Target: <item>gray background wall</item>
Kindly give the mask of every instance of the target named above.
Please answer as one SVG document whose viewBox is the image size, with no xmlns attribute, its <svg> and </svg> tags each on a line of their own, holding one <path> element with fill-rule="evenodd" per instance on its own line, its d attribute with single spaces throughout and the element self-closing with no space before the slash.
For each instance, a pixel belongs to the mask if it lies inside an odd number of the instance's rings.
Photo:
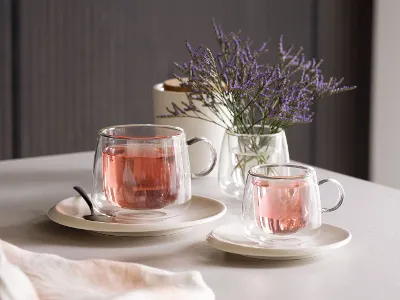
<svg viewBox="0 0 400 300">
<path fill-rule="evenodd" d="M 0 134 L 2 141 L 0 144 L 0 159 L 5 159 L 13 157 L 12 149 L 13 151 L 12 138 L 12 74 L 11 43 L 11 1 L 7 0 L 0 0 Z"/>
<path fill-rule="evenodd" d="M 362 85 L 362 90 L 316 104 L 317 118 L 313 124 L 296 126 L 288 130 L 290 155 L 294 159 L 365 178 L 368 174 L 368 146 L 364 149 L 363 143 L 368 143 L 368 133 L 357 133 L 357 126 L 368 127 L 369 109 L 361 113 L 355 110 L 361 101 L 369 103 L 369 70 L 362 69 L 366 61 L 369 67 L 368 42 L 370 36 L 372 1 L 264 0 L 205 0 L 201 1 L 175 0 L 165 1 L 99 0 L 0 0 L 0 38 L 4 43 L 0 50 L 0 132 L 4 138 L 0 146 L 0 159 L 23 157 L 89 150 L 94 148 L 96 133 L 99 128 L 109 125 L 128 123 L 146 123 L 152 121 L 151 86 L 172 76 L 172 62 L 188 60 L 184 42 L 187 38 L 195 45 L 202 43 L 214 45 L 211 20 L 214 16 L 227 32 L 240 29 L 258 43 L 270 39 L 271 57 L 275 52 L 275 44 L 282 32 L 287 44 L 302 45 L 310 56 L 325 57 L 327 75 L 345 76 L 348 82 Z"/>
<path fill-rule="evenodd" d="M 371 163 L 371 179 L 378 183 L 390 186 L 394 188 L 400 189 L 399 171 L 400 169 L 400 160 L 398 159 L 400 151 L 400 137 L 398 130 L 400 127 L 400 120 L 399 116 L 400 106 L 398 87 L 399 87 L 399 80 L 398 75 L 400 67 L 400 36 L 398 32 L 399 22 L 400 2 L 396 0 L 377 0 L 375 15 L 376 24 L 374 32 L 374 57 L 372 118 Z"/>
</svg>

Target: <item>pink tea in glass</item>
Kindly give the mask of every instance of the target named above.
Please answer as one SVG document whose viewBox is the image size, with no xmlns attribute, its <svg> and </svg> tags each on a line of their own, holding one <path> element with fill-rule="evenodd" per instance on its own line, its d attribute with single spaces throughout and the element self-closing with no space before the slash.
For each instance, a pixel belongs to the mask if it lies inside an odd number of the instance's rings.
<svg viewBox="0 0 400 300">
<path fill-rule="evenodd" d="M 256 220 L 257 224 L 264 232 L 276 234 L 286 234 L 293 233 L 304 228 L 307 224 L 307 196 L 308 194 L 306 182 L 302 181 L 288 182 L 270 184 L 267 180 L 257 180 L 259 179 L 253 181 L 253 195 L 254 199 Z"/>
<path fill-rule="evenodd" d="M 176 159 L 174 151 L 172 147 L 163 147 L 159 145 L 145 144 L 134 144 L 130 145 L 120 145 L 105 147 L 102 153 L 103 173 L 103 188 L 107 199 L 113 204 L 122 208 L 133 209 L 159 209 L 173 203 L 177 199 L 179 190 L 179 169 L 176 165 Z"/>
</svg>

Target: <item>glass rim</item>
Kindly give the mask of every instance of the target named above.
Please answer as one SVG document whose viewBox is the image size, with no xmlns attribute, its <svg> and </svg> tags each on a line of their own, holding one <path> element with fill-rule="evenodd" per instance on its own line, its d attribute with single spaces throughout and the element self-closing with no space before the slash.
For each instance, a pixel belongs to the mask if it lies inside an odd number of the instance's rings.
<svg viewBox="0 0 400 300">
<path fill-rule="evenodd" d="M 98 131 L 98 135 L 107 138 L 126 140 L 134 140 L 155 139 L 160 140 L 165 139 L 169 139 L 179 137 L 183 135 L 185 131 L 181 128 L 176 126 L 167 125 L 149 124 L 126 124 L 124 125 L 116 125 L 104 127 L 102 128 Z M 134 127 L 164 128 L 178 131 L 179 133 L 175 135 L 163 136 L 151 136 L 147 137 L 129 136 L 115 136 L 105 133 L 106 131 L 111 129 L 126 128 L 136 128 Z"/>
<path fill-rule="evenodd" d="M 262 137 L 271 136 L 276 136 L 281 134 L 281 133 L 285 131 L 281 128 L 278 129 L 280 130 L 276 133 L 272 133 L 256 134 L 247 134 L 235 133 L 231 131 L 228 128 L 226 131 L 228 135 L 240 137 L 249 137 L 258 136 Z M 253 127 L 261 127 L 261 125 L 256 125 Z M 266 126 L 264 127 L 268 127 L 270 126 Z"/>
<path fill-rule="evenodd" d="M 248 174 L 254 177 L 255 177 L 274 180 L 293 180 L 304 179 L 306 178 L 315 172 L 315 170 L 313 167 L 296 164 L 289 163 L 287 164 L 265 164 L 253 166 L 248 172 Z M 303 174 L 291 176 L 278 176 L 261 174 L 256 172 L 255 169 L 260 168 L 265 168 L 268 167 L 272 168 L 277 167 L 283 167 L 297 169 L 303 170 L 304 172 Z"/>
</svg>

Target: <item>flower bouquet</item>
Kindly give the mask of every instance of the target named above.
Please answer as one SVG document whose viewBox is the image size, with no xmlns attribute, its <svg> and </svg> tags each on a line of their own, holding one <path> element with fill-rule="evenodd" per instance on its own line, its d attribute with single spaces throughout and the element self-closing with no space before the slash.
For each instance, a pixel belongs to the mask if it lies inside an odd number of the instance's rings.
<svg viewBox="0 0 400 300">
<path fill-rule="evenodd" d="M 326 81 L 320 68 L 322 60 L 306 59 L 303 49 L 284 48 L 282 35 L 278 44 L 278 56 L 268 63 L 260 63 L 259 58 L 268 51 L 266 42 L 256 49 L 252 49 L 252 41 L 248 38 L 242 38 L 240 32 L 225 34 L 220 26 L 213 22 L 214 30 L 219 47 L 218 51 L 214 53 L 206 45 L 201 45 L 195 49 L 186 41 L 186 45 L 192 60 L 183 64 L 175 63 L 176 67 L 184 76 L 175 75 L 182 87 L 188 88 L 188 100 L 167 108 L 167 114 L 159 116 L 165 118 L 180 118 L 185 117 L 196 118 L 215 123 L 225 128 L 226 134 L 221 152 L 219 174 L 219 182 L 222 190 L 233 196 L 240 197 L 249 168 L 257 164 L 289 162 L 289 158 L 284 130 L 295 124 L 312 122 L 313 116 L 312 108 L 313 103 L 327 96 L 351 90 L 356 86 L 342 86 L 343 79 L 331 77 Z M 208 108 L 216 118 L 211 118 L 200 110 L 200 106 Z"/>
</svg>

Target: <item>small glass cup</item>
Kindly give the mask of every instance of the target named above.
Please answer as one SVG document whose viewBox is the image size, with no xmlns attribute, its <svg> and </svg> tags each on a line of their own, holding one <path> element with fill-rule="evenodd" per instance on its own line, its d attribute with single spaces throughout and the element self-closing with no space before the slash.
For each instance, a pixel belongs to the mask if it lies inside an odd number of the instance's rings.
<svg viewBox="0 0 400 300">
<path fill-rule="evenodd" d="M 321 213 L 334 211 L 340 207 L 344 199 L 344 190 L 341 184 L 334 179 L 325 179 L 317 181 L 315 169 L 306 166 L 291 164 L 267 164 L 256 166 L 250 169 L 247 177 L 242 208 L 242 218 L 246 237 L 264 246 L 298 245 L 308 241 L 320 233 L 321 221 Z M 327 182 L 334 183 L 339 191 L 339 196 L 334 208 L 321 208 L 319 185 Z"/>
<path fill-rule="evenodd" d="M 177 127 L 160 125 L 142 124 L 111 126 L 99 131 L 93 169 L 93 179 L 92 200 L 94 206 L 100 213 L 129 220 L 148 219 L 162 219 L 175 216 L 183 212 L 189 207 L 191 198 L 191 177 L 205 176 L 211 172 L 216 163 L 216 151 L 210 142 L 204 138 L 193 138 L 187 141 L 183 129 Z M 188 150 L 188 146 L 201 141 L 206 143 L 209 147 L 211 152 L 210 162 L 203 172 L 196 174 L 191 174 Z"/>
</svg>

